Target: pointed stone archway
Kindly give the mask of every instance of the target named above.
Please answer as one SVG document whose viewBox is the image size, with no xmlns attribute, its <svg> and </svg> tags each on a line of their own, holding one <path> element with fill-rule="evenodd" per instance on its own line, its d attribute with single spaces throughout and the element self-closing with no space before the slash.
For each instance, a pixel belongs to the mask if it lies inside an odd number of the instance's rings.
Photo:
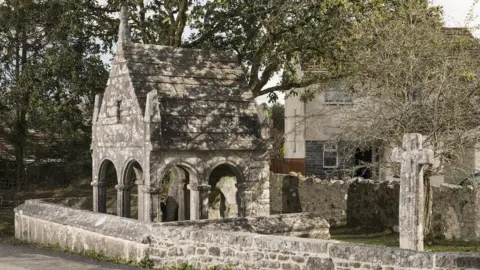
<svg viewBox="0 0 480 270">
<path fill-rule="evenodd" d="M 208 182 L 211 188 L 208 197 L 208 219 L 226 218 L 237 217 L 238 215 L 239 198 L 237 192 L 237 179 L 240 179 L 240 174 L 234 165 L 224 163 L 214 167 L 214 168 L 209 175 Z"/>
<path fill-rule="evenodd" d="M 94 211 L 104 213 L 115 215 L 117 214 L 117 210 L 116 201 L 111 199 L 116 195 L 115 187 L 118 182 L 117 171 L 115 166 L 113 162 L 108 159 L 104 159 L 101 163 L 99 168 L 98 175 L 98 181 L 92 183 L 94 196 Z"/>
<path fill-rule="evenodd" d="M 143 170 L 140 164 L 135 160 L 131 160 L 126 164 L 120 183 L 122 183 L 114 187 L 117 189 L 117 212 L 119 216 L 138 219 L 139 217 L 139 210 L 138 206 L 143 203 L 142 198 L 142 194 L 138 190 L 136 182 L 143 180 Z"/>
</svg>

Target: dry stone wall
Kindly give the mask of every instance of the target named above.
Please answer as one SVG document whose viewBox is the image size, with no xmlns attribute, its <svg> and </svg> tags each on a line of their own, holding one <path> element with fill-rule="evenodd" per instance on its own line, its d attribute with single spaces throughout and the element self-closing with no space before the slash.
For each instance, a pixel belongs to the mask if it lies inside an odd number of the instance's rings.
<svg viewBox="0 0 480 270">
<path fill-rule="evenodd" d="M 300 178 L 291 175 L 271 174 L 270 183 L 271 213 L 292 213 L 305 212 L 321 214 L 329 223 L 331 227 L 346 225 L 350 227 L 388 228 L 393 228 L 398 225 L 399 209 L 399 182 L 377 181 L 339 181 L 328 181 L 311 178 Z M 475 241 L 480 241 L 480 187 L 462 186 L 445 184 L 439 187 L 432 187 L 432 203 L 433 207 L 432 226 L 432 236 L 442 238 Z"/>
<path fill-rule="evenodd" d="M 328 181 L 322 180 L 315 178 L 299 178 L 294 176 L 278 174 L 271 174 L 270 189 L 270 197 L 271 213 L 289 213 L 308 212 L 321 214 L 329 222 L 330 226 L 341 226 L 346 225 L 350 226 L 379 227 L 391 227 L 398 224 L 398 183 L 394 182 L 393 183 L 385 182 L 381 183 L 370 181 L 344 181 L 340 180 Z"/>
<path fill-rule="evenodd" d="M 432 232 L 434 237 L 462 240 L 475 240 L 480 241 L 480 187 L 474 188 L 470 186 L 463 187 L 455 185 L 445 184 L 441 186 L 433 188 L 433 201 Z"/>
<path fill-rule="evenodd" d="M 211 229 L 199 229 L 194 226 L 165 226 L 165 224 L 152 224 L 105 214 L 80 210 L 38 201 L 28 201 L 15 209 L 15 222 L 16 238 L 28 241 L 47 244 L 56 244 L 74 250 L 93 250 L 109 256 L 135 260 L 139 260 L 148 256 L 154 263 L 156 267 L 167 267 L 187 263 L 194 265 L 197 270 L 212 266 L 231 266 L 235 269 L 303 269 L 307 270 L 360 269 L 386 269 L 458 269 L 463 268 L 480 269 L 480 257 L 471 254 L 453 253 L 429 253 L 374 246 L 349 244 L 324 240 L 260 234 Z"/>
</svg>

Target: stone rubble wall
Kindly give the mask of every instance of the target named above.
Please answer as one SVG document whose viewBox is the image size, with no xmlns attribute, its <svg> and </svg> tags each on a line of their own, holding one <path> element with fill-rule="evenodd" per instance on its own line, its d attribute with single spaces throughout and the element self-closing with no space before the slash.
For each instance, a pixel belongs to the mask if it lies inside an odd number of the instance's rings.
<svg viewBox="0 0 480 270">
<path fill-rule="evenodd" d="M 305 212 L 321 214 L 329 223 L 331 227 L 340 226 L 378 228 L 393 228 L 398 225 L 399 197 L 399 182 L 378 181 L 364 180 L 343 181 L 339 180 L 329 181 L 311 178 L 300 178 L 295 176 L 271 173 L 270 181 L 271 213 L 294 213 Z M 432 236 L 441 238 L 474 241 L 480 241 L 480 187 L 463 187 L 455 185 L 444 184 L 439 187 L 432 187 L 433 212 L 432 219 Z"/>
<path fill-rule="evenodd" d="M 342 226 L 346 225 L 354 227 L 391 227 L 398 224 L 398 195 L 399 187 L 397 182 L 386 182 L 380 183 L 372 181 L 345 181 L 339 180 L 327 181 L 315 178 L 299 178 L 291 175 L 275 174 L 272 173 L 270 179 L 271 214 L 278 213 L 290 213 L 307 212 L 320 214 L 329 222 L 330 226 Z"/>
<path fill-rule="evenodd" d="M 433 187 L 433 199 L 432 232 L 434 237 L 462 240 L 473 240 L 480 241 L 480 187 L 474 188 L 470 186 L 464 187 L 449 184 L 445 184 L 438 187 Z"/>
<path fill-rule="evenodd" d="M 194 226 L 171 226 L 163 224 L 152 224 L 105 214 L 79 210 L 31 199 L 15 209 L 15 229 L 17 238 L 27 241 L 46 244 L 56 244 L 74 250 L 94 250 L 108 256 L 140 260 L 148 255 L 157 267 L 174 266 L 183 263 L 193 264 L 197 269 L 204 269 L 211 266 L 223 266 L 230 265 L 235 269 L 303 269 L 307 270 L 360 269 L 458 269 L 463 268 L 480 269 L 480 258 L 474 254 L 458 253 L 426 253 L 376 246 L 349 244 L 332 241 L 250 233 L 210 229 L 199 229 Z"/>
</svg>

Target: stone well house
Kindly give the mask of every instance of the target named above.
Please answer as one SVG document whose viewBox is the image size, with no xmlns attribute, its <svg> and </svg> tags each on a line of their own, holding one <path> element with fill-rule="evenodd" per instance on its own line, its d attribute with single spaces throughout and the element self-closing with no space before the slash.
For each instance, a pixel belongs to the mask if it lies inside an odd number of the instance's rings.
<svg viewBox="0 0 480 270">
<path fill-rule="evenodd" d="M 355 169 L 367 164 L 376 162 L 383 164 L 390 159 L 391 149 L 380 149 L 374 146 L 369 151 L 350 149 L 347 156 L 342 154 L 342 146 L 335 142 L 334 138 L 341 130 L 337 128 L 341 120 L 342 109 L 348 106 L 360 105 L 366 100 L 355 100 L 346 93 L 344 86 L 340 83 L 316 95 L 311 101 L 303 102 L 299 96 L 288 96 L 285 101 L 285 153 L 284 157 L 288 162 L 303 163 L 305 176 L 314 175 L 320 178 L 341 178 L 345 176 L 354 174 Z M 445 182 L 450 183 L 455 183 L 474 174 L 480 167 L 480 144 L 467 151 L 461 161 L 463 167 L 454 171 L 450 168 L 444 168 L 444 176 L 432 176 L 432 182 L 437 184 Z M 381 166 L 373 172 L 375 178 L 382 180 L 391 180 L 395 177 L 390 169 Z M 308 72 L 326 72 L 322 68 L 310 63 L 302 66 L 303 70 L 299 70 L 298 76 L 308 76 Z M 465 35 L 472 38 L 471 32 L 463 28 L 445 28 L 446 31 L 450 30 L 454 35 Z M 299 92 L 304 91 L 300 88 Z"/>
<path fill-rule="evenodd" d="M 269 193 L 268 122 L 264 109 L 258 109 L 252 95 L 248 92 L 244 76 L 234 53 L 181 48 L 133 43 L 130 38 L 126 8 L 122 8 L 118 42 L 105 92 L 95 98 L 91 149 L 92 153 L 94 211 L 106 212 L 113 208 L 112 213 L 125 217 L 133 216 L 132 209 L 136 204 L 138 220 L 150 221 L 198 219 L 207 219 L 215 199 L 208 195 L 216 192 L 223 203 L 228 202 L 230 211 L 219 216 L 256 216 L 269 214 Z M 174 207 L 164 205 L 174 201 Z M 222 176 L 231 176 L 228 180 L 223 180 Z M 113 176 L 114 181 L 110 182 L 107 178 Z"/>
</svg>

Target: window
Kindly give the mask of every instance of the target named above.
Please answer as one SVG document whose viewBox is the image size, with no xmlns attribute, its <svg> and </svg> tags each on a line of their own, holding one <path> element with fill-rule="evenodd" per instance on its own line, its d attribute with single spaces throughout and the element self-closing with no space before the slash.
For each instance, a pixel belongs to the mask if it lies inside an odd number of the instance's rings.
<svg viewBox="0 0 480 270">
<path fill-rule="evenodd" d="M 116 106 L 116 108 L 117 112 L 116 110 L 117 123 L 121 123 L 121 103 L 122 103 L 121 101 L 117 101 Z"/>
<path fill-rule="evenodd" d="M 352 103 L 352 98 L 348 94 L 345 88 L 345 86 L 338 86 L 340 87 L 330 88 L 325 91 L 325 103 L 330 104 L 345 104 Z"/>
<path fill-rule="evenodd" d="M 329 141 L 324 143 L 323 158 L 323 167 L 326 168 L 336 168 L 338 165 L 338 153 L 337 144 L 334 142 Z"/>
</svg>

